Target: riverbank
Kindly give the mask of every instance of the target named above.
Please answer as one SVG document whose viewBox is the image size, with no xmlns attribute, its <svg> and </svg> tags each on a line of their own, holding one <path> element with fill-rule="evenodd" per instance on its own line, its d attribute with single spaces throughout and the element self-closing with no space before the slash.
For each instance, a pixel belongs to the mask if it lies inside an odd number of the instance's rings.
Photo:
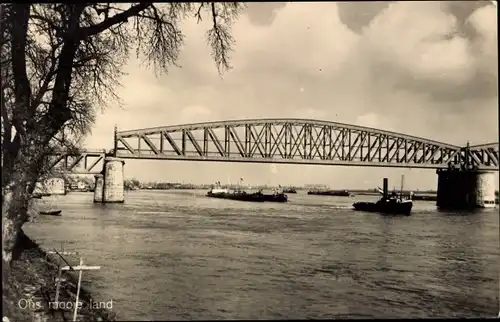
<svg viewBox="0 0 500 322">
<path fill-rule="evenodd" d="M 56 261 L 52 256 L 47 257 L 45 251 L 41 247 L 22 232 L 13 255 L 12 266 L 8 280 L 3 281 L 3 309 L 2 316 L 12 322 L 31 321 L 72 321 L 73 310 L 68 308 L 56 310 L 48 303 L 54 301 L 56 285 L 55 281 L 58 271 Z M 115 321 L 115 313 L 110 309 L 98 307 L 92 300 L 92 295 L 81 286 L 79 297 L 81 307 L 78 312 L 77 321 Z M 67 280 L 61 283 L 59 301 L 74 307 L 76 296 L 78 276 L 76 272 L 69 273 L 63 272 L 62 278 Z"/>
</svg>

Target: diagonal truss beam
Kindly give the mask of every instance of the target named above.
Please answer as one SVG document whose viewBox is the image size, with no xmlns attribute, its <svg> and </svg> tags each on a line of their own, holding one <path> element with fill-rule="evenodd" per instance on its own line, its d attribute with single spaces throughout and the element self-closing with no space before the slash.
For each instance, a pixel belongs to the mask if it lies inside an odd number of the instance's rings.
<svg viewBox="0 0 500 322">
<path fill-rule="evenodd" d="M 94 150 L 68 151 L 61 150 L 49 156 L 49 170 L 56 173 L 61 172 L 79 174 L 98 174 L 103 170 L 104 160 L 107 154 L 105 150 Z"/>
</svg>

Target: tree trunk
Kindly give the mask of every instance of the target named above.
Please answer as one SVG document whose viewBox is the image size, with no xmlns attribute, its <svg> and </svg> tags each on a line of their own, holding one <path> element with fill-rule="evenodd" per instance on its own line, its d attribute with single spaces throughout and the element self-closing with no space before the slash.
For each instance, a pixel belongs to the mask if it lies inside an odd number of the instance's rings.
<svg viewBox="0 0 500 322">
<path fill-rule="evenodd" d="M 31 196 L 40 171 L 39 165 L 42 160 L 41 154 L 35 147 L 31 146 L 24 149 L 21 148 L 13 164 L 16 164 L 10 174 L 11 181 L 2 186 L 2 263 L 9 265 L 12 259 L 12 252 L 16 244 L 19 233 L 23 225 L 28 219 L 28 211 L 30 207 Z"/>
<path fill-rule="evenodd" d="M 16 244 L 17 238 L 23 225 L 27 221 L 30 196 L 26 190 L 26 183 L 23 179 L 24 182 L 20 182 L 11 189 L 3 192 L 2 213 L 2 261 L 4 265 L 10 265 L 12 258 L 12 253 Z"/>
</svg>

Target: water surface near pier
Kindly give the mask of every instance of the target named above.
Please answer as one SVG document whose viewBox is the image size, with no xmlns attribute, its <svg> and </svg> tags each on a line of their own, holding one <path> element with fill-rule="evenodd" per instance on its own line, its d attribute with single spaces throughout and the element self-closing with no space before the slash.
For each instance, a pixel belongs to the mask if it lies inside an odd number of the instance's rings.
<svg viewBox="0 0 500 322">
<path fill-rule="evenodd" d="M 63 217 L 40 216 L 35 224 L 26 224 L 24 230 L 47 249 L 64 245 L 65 249 L 79 250 L 88 265 L 101 265 L 102 270 L 83 273 L 84 281 L 97 296 L 98 301 L 113 301 L 113 309 L 122 320 L 160 320 L 325 318 L 486 317 L 497 316 L 499 309 L 499 217 L 497 209 L 473 214 L 449 214 L 436 212 L 434 202 L 416 201 L 411 217 L 391 217 L 351 211 L 353 201 L 376 199 L 367 195 L 351 198 L 289 194 L 289 204 L 251 203 L 205 198 L 205 191 L 171 190 L 167 191 L 128 191 L 125 204 L 92 204 L 92 193 L 71 193 L 66 196 L 46 198 L 40 201 L 40 209 L 63 209 Z"/>
</svg>

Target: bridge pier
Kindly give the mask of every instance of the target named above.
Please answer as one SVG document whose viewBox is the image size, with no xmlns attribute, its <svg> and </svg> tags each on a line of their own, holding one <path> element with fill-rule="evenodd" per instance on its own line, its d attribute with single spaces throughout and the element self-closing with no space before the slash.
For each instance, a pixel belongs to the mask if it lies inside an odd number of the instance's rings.
<svg viewBox="0 0 500 322">
<path fill-rule="evenodd" d="M 437 169 L 438 180 L 437 199 L 436 205 L 439 209 L 451 209 L 462 210 L 478 208 L 488 208 L 495 207 L 495 173 L 491 172 L 476 170 L 454 169 Z"/>
<path fill-rule="evenodd" d="M 103 176 L 102 174 L 98 174 L 94 176 L 95 178 L 94 197 L 94 203 L 102 203 L 103 193 L 103 184 L 104 186 Z"/>
<path fill-rule="evenodd" d="M 95 175 L 96 183 L 95 181 L 94 200 L 95 203 L 124 203 L 124 166 L 125 162 L 121 159 L 112 157 L 106 157 L 104 161 L 103 174 Z"/>
</svg>

